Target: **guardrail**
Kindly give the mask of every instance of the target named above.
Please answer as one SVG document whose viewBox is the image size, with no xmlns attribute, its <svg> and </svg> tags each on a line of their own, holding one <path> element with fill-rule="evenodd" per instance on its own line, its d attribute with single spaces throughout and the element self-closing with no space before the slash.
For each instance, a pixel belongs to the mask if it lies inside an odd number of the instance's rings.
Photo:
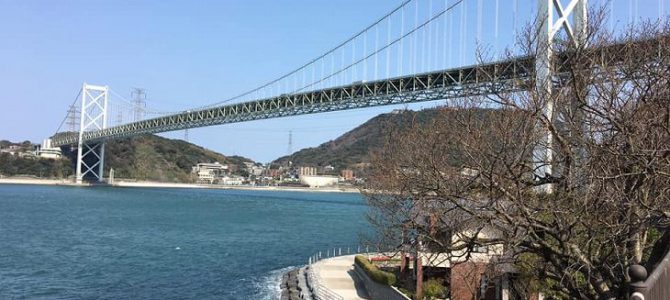
<svg viewBox="0 0 670 300">
<path fill-rule="evenodd" d="M 662 260 L 657 264 L 649 277 L 647 277 L 647 272 L 646 268 L 640 265 L 632 265 L 628 271 L 632 281 L 631 286 L 632 290 L 630 295 L 630 299 L 635 300 L 663 300 L 670 299 L 670 251 L 667 251 Z"/>
</svg>

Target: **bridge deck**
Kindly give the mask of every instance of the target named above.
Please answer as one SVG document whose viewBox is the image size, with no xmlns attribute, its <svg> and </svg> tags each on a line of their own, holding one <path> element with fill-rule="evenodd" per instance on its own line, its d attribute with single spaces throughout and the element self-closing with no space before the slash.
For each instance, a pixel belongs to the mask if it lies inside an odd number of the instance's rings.
<svg viewBox="0 0 670 300">
<path fill-rule="evenodd" d="M 83 141 L 99 141 L 149 133 L 155 133 L 255 120 L 377 106 L 447 99 L 489 94 L 493 92 L 512 92 L 526 89 L 531 86 L 529 81 L 534 77 L 534 57 L 519 57 L 514 59 L 490 63 L 367 82 L 357 82 L 344 86 L 284 95 L 253 101 L 232 104 L 169 115 L 83 133 Z M 610 60 L 624 52 L 629 43 L 608 46 L 595 49 L 593 55 L 606 57 Z M 52 145 L 59 146 L 78 143 L 79 135 L 75 133 L 61 133 L 53 137 Z M 650 40 L 638 41 L 633 45 L 648 44 L 653 47 L 669 37 L 660 37 Z M 564 59 L 565 55 L 559 55 L 557 66 Z M 650 53 L 635 53 L 646 57 Z"/>
</svg>

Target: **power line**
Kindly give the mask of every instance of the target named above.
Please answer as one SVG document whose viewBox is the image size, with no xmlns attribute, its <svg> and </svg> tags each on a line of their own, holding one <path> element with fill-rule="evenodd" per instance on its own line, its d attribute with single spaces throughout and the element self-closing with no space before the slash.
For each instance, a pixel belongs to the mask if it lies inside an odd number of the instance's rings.
<svg viewBox="0 0 670 300">
<path fill-rule="evenodd" d="M 63 119 L 54 133 L 55 136 L 61 129 L 61 128 L 65 123 L 69 116 L 67 113 L 66 115 Z M 76 103 L 81 95 L 82 89 L 80 88 L 74 100 L 70 106 L 71 107 L 75 106 Z"/>
</svg>

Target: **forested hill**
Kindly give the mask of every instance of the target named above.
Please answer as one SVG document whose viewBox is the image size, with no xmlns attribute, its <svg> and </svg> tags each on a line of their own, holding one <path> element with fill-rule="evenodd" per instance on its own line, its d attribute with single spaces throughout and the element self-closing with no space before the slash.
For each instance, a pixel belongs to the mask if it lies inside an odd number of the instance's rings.
<svg viewBox="0 0 670 300">
<path fill-rule="evenodd" d="M 365 169 L 365 167 L 370 161 L 370 150 L 381 147 L 387 139 L 389 132 L 389 128 L 395 124 L 410 123 L 412 120 L 424 123 L 433 119 L 438 113 L 438 109 L 427 109 L 421 111 L 397 110 L 391 113 L 383 114 L 377 116 L 369 120 L 363 124 L 335 139 L 322 144 L 316 147 L 303 149 L 288 156 L 280 157 L 272 163 L 285 166 L 289 160 L 294 166 L 323 166 L 332 165 L 337 170 L 349 168 L 356 169 Z"/>
<path fill-rule="evenodd" d="M 222 164 L 230 164 L 237 165 L 239 170 L 245 170 L 244 162 L 253 162 L 249 159 L 237 156 L 226 156 L 191 143 L 176 139 L 170 139 L 154 135 L 142 135 L 134 137 L 113 140 L 106 143 L 105 172 L 106 177 L 110 168 L 114 168 L 116 178 L 130 178 L 140 180 L 146 180 L 168 182 L 188 182 L 192 181 L 191 173 L 192 167 L 199 163 L 209 163 L 218 162 Z M 72 160 L 76 159 L 76 152 L 69 155 Z"/>
<path fill-rule="evenodd" d="M 105 177 L 107 177 L 110 168 L 114 168 L 116 178 L 130 178 L 140 180 L 144 180 L 168 182 L 188 182 L 192 181 L 191 168 L 198 163 L 206 162 L 210 163 L 214 162 L 237 165 L 239 170 L 244 170 L 244 162 L 253 162 L 249 159 L 237 156 L 226 156 L 193 144 L 180 140 L 169 139 L 154 135 L 144 135 L 130 138 L 111 140 L 106 143 L 105 164 Z M 21 157 L 4 153 L 0 158 L 0 174 L 7 176 L 20 175 L 31 175 L 49 177 L 59 177 L 72 175 L 76 158 L 76 152 L 65 149 L 64 159 L 58 160 L 29 157 Z"/>
</svg>

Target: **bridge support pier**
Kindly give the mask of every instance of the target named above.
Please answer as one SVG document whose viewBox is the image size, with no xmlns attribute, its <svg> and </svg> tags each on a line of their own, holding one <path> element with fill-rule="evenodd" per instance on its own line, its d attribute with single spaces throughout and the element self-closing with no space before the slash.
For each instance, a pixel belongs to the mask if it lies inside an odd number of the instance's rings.
<svg viewBox="0 0 670 300">
<path fill-rule="evenodd" d="M 565 30 L 567 37 L 577 45 L 582 45 L 586 42 L 587 30 L 587 0 L 570 0 L 566 6 L 562 5 L 563 0 L 538 0 L 537 32 L 538 36 L 537 55 L 535 65 L 536 83 L 536 92 L 543 106 L 541 118 L 554 122 L 554 114 L 555 104 L 552 95 L 553 81 L 553 51 L 554 37 L 561 29 Z M 542 133 L 540 140 L 534 151 L 535 171 L 536 181 L 553 175 L 552 163 L 553 159 L 553 136 L 543 124 L 538 120 L 538 127 Z M 551 194 L 554 185 L 546 184 L 540 189 Z M 556 20 L 553 15 L 559 16 Z"/>
<path fill-rule="evenodd" d="M 101 130 L 107 128 L 108 87 L 91 85 L 84 83 L 82 89 L 79 138 L 77 154 L 76 171 L 76 182 L 81 184 L 84 180 L 91 181 L 103 182 L 105 141 L 83 141 L 84 132 L 94 130 Z"/>
</svg>

